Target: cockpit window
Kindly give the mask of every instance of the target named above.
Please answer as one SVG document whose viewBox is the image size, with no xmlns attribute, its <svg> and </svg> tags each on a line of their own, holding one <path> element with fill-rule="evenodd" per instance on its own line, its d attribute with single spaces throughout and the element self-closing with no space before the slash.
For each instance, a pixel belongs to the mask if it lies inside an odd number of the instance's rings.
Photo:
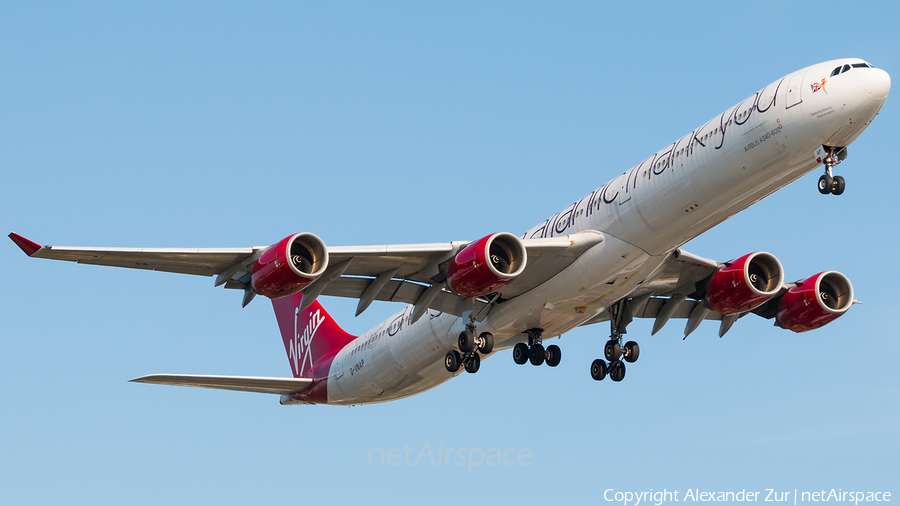
<svg viewBox="0 0 900 506">
<path fill-rule="evenodd" d="M 866 63 L 855 63 L 851 65 L 846 63 L 843 67 L 838 67 L 833 70 L 830 76 L 833 77 L 839 74 L 844 73 L 848 71 L 852 68 L 873 68 L 872 66 Z"/>
</svg>

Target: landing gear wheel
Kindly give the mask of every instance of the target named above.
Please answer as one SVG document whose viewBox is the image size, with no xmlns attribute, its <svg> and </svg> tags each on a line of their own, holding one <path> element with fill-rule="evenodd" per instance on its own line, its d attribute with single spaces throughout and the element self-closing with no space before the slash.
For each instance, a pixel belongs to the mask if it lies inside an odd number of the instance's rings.
<svg viewBox="0 0 900 506">
<path fill-rule="evenodd" d="M 486 332 L 479 334 L 480 345 L 479 343 L 478 347 L 478 351 L 484 354 L 489 354 L 492 350 L 494 345 L 493 334 Z"/>
<path fill-rule="evenodd" d="M 458 352 L 454 350 L 452 350 L 446 354 L 445 359 L 445 366 L 448 372 L 455 373 L 460 368 L 461 358 Z"/>
<path fill-rule="evenodd" d="M 458 340 L 458 346 L 460 350 L 464 353 L 469 353 L 475 349 L 475 338 L 473 333 L 467 330 L 460 333 Z"/>
<path fill-rule="evenodd" d="M 831 193 L 835 195 L 840 195 L 844 192 L 845 186 L 845 179 L 841 176 L 834 176 L 831 189 Z"/>
<path fill-rule="evenodd" d="M 620 361 L 616 361 L 611 363 L 609 369 L 609 375 L 612 380 L 616 382 L 620 382 L 624 379 L 626 371 L 624 363 Z"/>
<path fill-rule="evenodd" d="M 536 344 L 530 348 L 529 359 L 532 365 L 537 366 L 541 365 L 545 359 L 545 352 L 544 347 L 540 344 Z"/>
<path fill-rule="evenodd" d="M 606 362 L 600 359 L 597 359 L 592 362 L 591 367 L 591 375 L 594 380 L 599 381 L 603 380 L 606 377 L 608 368 Z"/>
<path fill-rule="evenodd" d="M 528 361 L 529 357 L 529 350 L 528 346 L 524 343 L 517 343 L 513 349 L 513 358 L 515 363 L 519 365 L 523 365 Z"/>
<path fill-rule="evenodd" d="M 624 346 L 624 361 L 631 363 L 637 361 L 640 352 L 639 348 L 638 343 L 632 341 L 628 341 Z"/>
<path fill-rule="evenodd" d="M 621 346 L 616 340 L 611 340 L 606 343 L 604 350 L 605 357 L 608 361 L 613 362 L 619 359 L 622 353 Z"/>
<path fill-rule="evenodd" d="M 833 178 L 825 174 L 820 177 L 818 181 L 818 189 L 821 194 L 827 194 L 832 192 Z"/>
<path fill-rule="evenodd" d="M 548 366 L 552 367 L 556 367 L 559 363 L 561 359 L 561 352 L 560 348 L 556 345 L 551 345 L 546 348 L 546 362 Z"/>
<path fill-rule="evenodd" d="M 475 352 L 465 366 L 466 372 L 471 373 L 476 373 L 480 366 L 480 359 L 479 355 Z"/>
</svg>

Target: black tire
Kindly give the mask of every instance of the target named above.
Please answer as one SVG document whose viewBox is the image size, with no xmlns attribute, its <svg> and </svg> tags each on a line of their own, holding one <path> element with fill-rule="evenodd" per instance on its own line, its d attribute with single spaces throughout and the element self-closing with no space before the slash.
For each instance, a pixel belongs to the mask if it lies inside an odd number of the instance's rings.
<svg viewBox="0 0 900 506">
<path fill-rule="evenodd" d="M 591 367 L 591 375 L 594 380 L 599 381 L 603 380 L 606 376 L 608 370 L 606 362 L 600 359 L 597 359 L 592 362 Z"/>
<path fill-rule="evenodd" d="M 818 189 L 821 194 L 826 194 L 831 193 L 832 189 L 833 181 L 832 177 L 831 177 L 826 174 L 820 177 L 818 181 Z"/>
<path fill-rule="evenodd" d="M 458 346 L 460 350 L 464 353 L 469 353 L 475 349 L 475 341 L 474 334 L 469 331 L 464 331 L 459 334 L 458 341 Z"/>
<path fill-rule="evenodd" d="M 479 337 L 482 339 L 482 343 L 478 347 L 478 351 L 484 354 L 489 354 L 492 352 L 494 345 L 494 341 L 492 333 L 485 332 L 481 333 Z"/>
<path fill-rule="evenodd" d="M 561 352 L 560 348 L 556 345 L 549 345 L 546 350 L 546 362 L 548 366 L 552 367 L 556 367 L 560 363 L 561 357 Z"/>
<path fill-rule="evenodd" d="M 544 347 L 540 344 L 536 344 L 531 347 L 529 354 L 529 359 L 532 365 L 536 366 L 540 366 L 544 362 L 545 358 L 545 352 Z"/>
<path fill-rule="evenodd" d="M 519 365 L 524 365 L 529 359 L 529 351 L 528 346 L 524 343 L 517 343 L 513 349 L 513 358 L 515 363 Z"/>
<path fill-rule="evenodd" d="M 831 193 L 835 195 L 840 195 L 844 192 L 845 186 L 845 179 L 841 176 L 835 176 L 833 179 Z"/>
<path fill-rule="evenodd" d="M 638 343 L 632 341 L 628 341 L 624 346 L 624 361 L 631 363 L 638 361 L 640 351 Z"/>
<path fill-rule="evenodd" d="M 452 350 L 446 354 L 445 359 L 445 367 L 448 372 L 454 373 L 458 370 L 460 366 L 461 358 L 458 352 L 454 350 Z"/>
<path fill-rule="evenodd" d="M 612 380 L 616 382 L 621 382 L 624 378 L 626 373 L 625 364 L 620 361 L 616 361 L 610 365 L 609 371 L 609 375 Z"/>
<path fill-rule="evenodd" d="M 611 363 L 618 360 L 622 353 L 621 346 L 616 340 L 611 340 L 606 343 L 604 350 L 604 354 L 606 359 Z"/>
<path fill-rule="evenodd" d="M 465 366 L 466 372 L 475 374 L 479 370 L 480 366 L 480 356 L 475 352 Z"/>
</svg>

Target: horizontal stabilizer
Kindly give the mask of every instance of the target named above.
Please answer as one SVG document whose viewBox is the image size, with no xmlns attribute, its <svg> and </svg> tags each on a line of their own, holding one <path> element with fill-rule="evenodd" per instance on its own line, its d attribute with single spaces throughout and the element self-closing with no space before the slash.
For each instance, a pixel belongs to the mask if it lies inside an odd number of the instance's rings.
<svg viewBox="0 0 900 506">
<path fill-rule="evenodd" d="M 252 377 L 244 376 L 183 375 L 163 374 L 154 374 L 130 380 L 134 382 L 195 387 L 286 395 L 297 393 L 306 389 L 312 384 L 313 379 L 303 378 Z"/>
</svg>

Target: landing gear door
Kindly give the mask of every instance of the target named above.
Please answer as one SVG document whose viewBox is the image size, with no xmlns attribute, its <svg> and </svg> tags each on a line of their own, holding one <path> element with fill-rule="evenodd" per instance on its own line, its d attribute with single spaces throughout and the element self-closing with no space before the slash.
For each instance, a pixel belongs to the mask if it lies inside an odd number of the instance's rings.
<svg viewBox="0 0 900 506">
<path fill-rule="evenodd" d="M 786 103 L 785 109 L 789 109 L 802 102 L 801 92 L 806 72 L 801 72 L 793 75 L 790 79 L 788 87 Z"/>
</svg>

